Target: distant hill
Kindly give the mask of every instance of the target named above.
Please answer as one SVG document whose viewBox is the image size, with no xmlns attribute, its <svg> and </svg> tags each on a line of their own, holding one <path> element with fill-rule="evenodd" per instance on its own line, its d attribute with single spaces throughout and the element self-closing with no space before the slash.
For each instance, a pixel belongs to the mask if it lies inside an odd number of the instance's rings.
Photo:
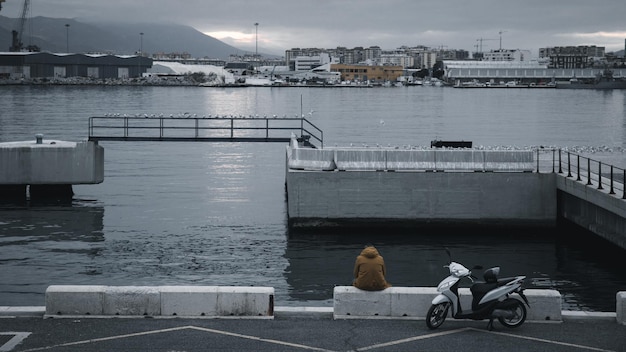
<svg viewBox="0 0 626 352">
<path fill-rule="evenodd" d="M 147 54 L 159 53 L 186 52 L 195 58 L 209 58 L 227 60 L 230 55 L 241 55 L 249 53 L 224 43 L 210 36 L 204 34 L 189 26 L 170 24 L 140 24 L 118 23 L 111 22 L 85 23 L 72 19 L 62 19 L 42 17 L 34 17 L 27 20 L 22 38 L 23 46 L 36 45 L 43 51 L 56 52 L 69 52 L 74 53 L 103 52 L 122 55 L 134 54 L 142 49 Z M 9 51 L 12 40 L 11 32 L 16 26 L 17 19 L 0 16 L 0 51 Z M 267 57 L 277 57 L 274 55 L 263 55 Z M 69 27 L 64 26 L 69 23 Z"/>
</svg>

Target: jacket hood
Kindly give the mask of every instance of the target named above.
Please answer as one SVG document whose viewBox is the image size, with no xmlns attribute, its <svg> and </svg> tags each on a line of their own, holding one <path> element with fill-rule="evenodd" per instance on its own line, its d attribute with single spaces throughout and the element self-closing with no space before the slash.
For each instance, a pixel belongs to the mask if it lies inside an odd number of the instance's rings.
<svg viewBox="0 0 626 352">
<path fill-rule="evenodd" d="M 379 256 L 379 253 L 375 247 L 371 246 L 369 247 L 365 247 L 360 254 L 361 255 L 365 257 L 372 258 Z"/>
</svg>

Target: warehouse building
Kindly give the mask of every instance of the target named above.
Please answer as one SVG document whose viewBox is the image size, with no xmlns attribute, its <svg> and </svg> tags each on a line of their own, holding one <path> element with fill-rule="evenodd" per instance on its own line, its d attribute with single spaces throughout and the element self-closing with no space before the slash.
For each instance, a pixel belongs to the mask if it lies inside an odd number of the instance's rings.
<svg viewBox="0 0 626 352">
<path fill-rule="evenodd" d="M 24 79 L 45 78 L 52 79 L 57 78 L 84 77 L 98 79 L 114 79 L 139 77 L 151 67 L 153 60 L 146 57 L 134 55 L 78 54 L 64 54 L 44 52 L 0 52 L 0 79 Z"/>
</svg>

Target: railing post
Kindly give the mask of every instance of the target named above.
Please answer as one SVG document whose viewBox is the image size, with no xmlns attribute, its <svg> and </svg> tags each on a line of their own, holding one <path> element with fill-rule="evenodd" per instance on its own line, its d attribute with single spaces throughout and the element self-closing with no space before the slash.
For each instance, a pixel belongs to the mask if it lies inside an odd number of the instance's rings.
<svg viewBox="0 0 626 352">
<path fill-rule="evenodd" d="M 597 189 L 601 190 L 603 189 L 602 184 L 602 180 L 601 167 L 602 163 L 600 162 L 599 161 L 598 172 L 598 187 Z"/>
<path fill-rule="evenodd" d="M 577 181 L 581 181 L 580 172 L 580 155 L 577 155 Z"/>
<path fill-rule="evenodd" d="M 199 119 L 196 118 L 195 121 L 195 138 L 198 138 L 199 136 Z"/>
<path fill-rule="evenodd" d="M 623 175 L 622 184 L 623 192 L 622 199 L 626 199 L 626 169 L 623 170 Z"/>
<path fill-rule="evenodd" d="M 571 160 L 570 155 L 571 155 L 569 151 L 567 152 L 568 162 L 567 160 L 568 166 L 568 173 L 567 178 L 572 177 L 571 170 Z"/>
<path fill-rule="evenodd" d="M 610 190 L 609 194 L 615 194 L 614 190 L 613 175 L 613 165 L 611 165 L 610 170 Z"/>
<path fill-rule="evenodd" d="M 160 120 L 159 133 L 159 138 L 163 138 L 164 123 L 164 119 L 161 118 Z"/>
<path fill-rule="evenodd" d="M 555 151 L 556 150 L 552 149 L 552 173 L 555 173 Z"/>
<path fill-rule="evenodd" d="M 587 158 L 587 176 L 588 182 L 587 180 L 587 185 L 591 185 L 592 184 L 591 179 L 591 173 L 590 168 L 591 170 L 590 164 L 590 160 L 591 159 Z"/>
<path fill-rule="evenodd" d="M 562 166 L 562 155 L 561 151 L 562 151 L 559 147 L 558 160 L 559 170 L 559 174 L 561 174 L 563 173 Z"/>
<path fill-rule="evenodd" d="M 537 173 L 540 173 L 539 166 L 539 149 L 537 149 L 537 163 L 536 170 L 537 168 Z"/>
<path fill-rule="evenodd" d="M 230 136 L 231 140 L 234 136 L 234 121 L 231 117 L 230 122 L 230 126 L 231 124 L 230 129 L 231 129 L 230 134 Z"/>
<path fill-rule="evenodd" d="M 269 119 L 266 119 L 266 138 L 269 138 Z"/>
<path fill-rule="evenodd" d="M 126 117 L 122 118 L 124 119 L 123 123 L 124 127 L 124 137 L 127 138 L 128 136 L 128 118 Z"/>
</svg>

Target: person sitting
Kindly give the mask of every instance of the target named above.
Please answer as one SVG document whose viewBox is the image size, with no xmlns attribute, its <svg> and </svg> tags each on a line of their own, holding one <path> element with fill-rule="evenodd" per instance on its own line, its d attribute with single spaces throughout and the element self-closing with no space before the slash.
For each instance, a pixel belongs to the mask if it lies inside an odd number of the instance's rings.
<svg viewBox="0 0 626 352">
<path fill-rule="evenodd" d="M 385 280 L 386 270 L 384 260 L 376 248 L 372 245 L 368 244 L 357 257 L 355 262 L 353 286 L 363 290 L 374 291 L 383 290 L 392 286 Z"/>
</svg>

